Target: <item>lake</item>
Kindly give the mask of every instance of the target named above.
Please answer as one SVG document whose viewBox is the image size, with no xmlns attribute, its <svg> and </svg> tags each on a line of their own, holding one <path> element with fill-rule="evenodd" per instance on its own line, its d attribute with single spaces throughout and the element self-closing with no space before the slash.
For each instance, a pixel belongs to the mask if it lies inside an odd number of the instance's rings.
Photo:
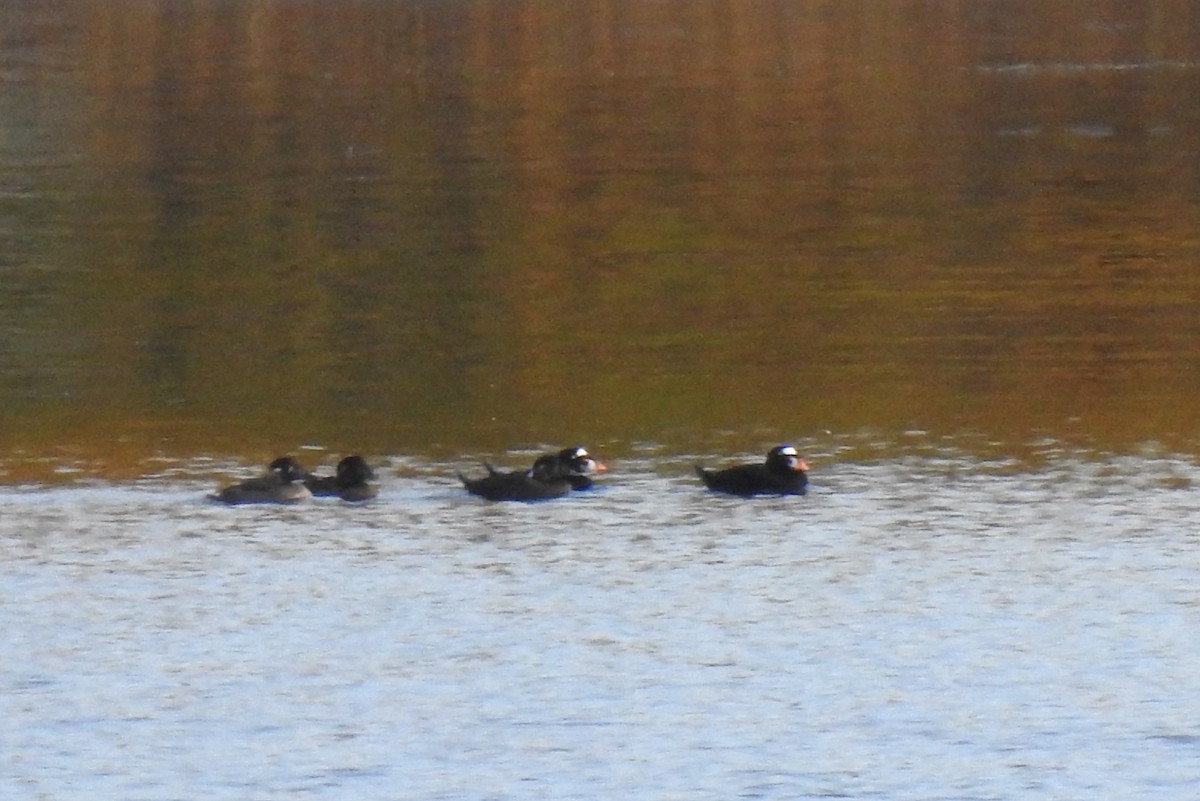
<svg viewBox="0 0 1200 801">
<path fill-rule="evenodd" d="M 468 499 L 442 464 L 394 463 L 379 499 L 364 506 L 318 501 L 301 508 L 227 508 L 202 502 L 205 483 L 162 476 L 131 484 L 14 488 L 0 493 L 0 619 L 9 647 L 0 671 L 5 725 L 5 797 L 66 799 L 311 798 L 517 799 L 526 798 L 1095 798 L 1189 799 L 1200 777 L 1197 550 L 1193 496 L 1200 472 L 1190 460 L 1148 454 L 1099 463 L 1049 448 L 1043 469 L 944 454 L 826 467 L 805 498 L 727 499 L 702 491 L 681 461 L 646 456 L 616 463 L 600 489 L 561 501 L 508 505 Z"/>
<path fill-rule="evenodd" d="M 37 2 L 18 0 L 0 10 L 0 608 L 9 648 L 0 672 L 4 798 L 171 799 L 204 798 L 1192 798 L 1200 770 L 1195 518 L 1200 347 L 1200 41 L 1190 3 L 717 1 L 464 2 Z M 378 466 L 382 495 L 368 506 L 224 509 L 203 496 L 286 452 L 324 470 L 354 451 Z M 455 471 L 528 465 L 536 452 L 581 442 L 613 466 L 599 491 L 540 505 L 487 504 L 464 494 Z M 778 442 L 795 442 L 814 468 L 808 496 L 735 501 L 701 491 L 691 465 L 754 460 Z"/>
<path fill-rule="evenodd" d="M 578 439 L 627 453 L 642 442 L 728 453 L 817 433 L 975 432 L 1014 446 L 1040 436 L 1126 451 L 1150 440 L 1193 449 L 1200 375 L 1196 261 L 1198 110 L 1186 101 L 1200 85 L 1200 45 L 1179 5 L 1032 3 L 602 2 L 578 4 L 234 2 L 217 5 L 65 2 L 9 4 L 0 54 L 6 89 L 0 103 L 0 331 L 0 434 L 14 478 L 47 478 L 37 463 L 48 454 L 112 479 L 152 472 L 154 458 L 246 456 L 256 464 L 299 446 L 437 457 Z"/>
</svg>

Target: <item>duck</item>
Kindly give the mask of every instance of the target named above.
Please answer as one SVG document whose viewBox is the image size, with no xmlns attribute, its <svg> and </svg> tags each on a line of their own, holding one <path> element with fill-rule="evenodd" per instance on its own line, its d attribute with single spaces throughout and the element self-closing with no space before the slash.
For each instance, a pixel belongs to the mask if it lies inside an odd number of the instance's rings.
<svg viewBox="0 0 1200 801">
<path fill-rule="evenodd" d="M 347 502 L 361 502 L 375 498 L 379 489 L 370 482 L 376 477 L 374 472 L 361 455 L 352 455 L 344 458 L 337 464 L 335 476 L 319 476 L 308 473 L 303 480 L 304 485 L 314 497 L 338 497 Z"/>
<path fill-rule="evenodd" d="M 557 474 L 564 478 L 570 483 L 573 490 L 586 490 L 594 487 L 593 475 L 607 472 L 607 466 L 591 456 L 583 446 L 575 446 L 563 449 L 556 454 L 544 456 L 539 458 L 549 460 Z"/>
<path fill-rule="evenodd" d="M 695 470 L 707 488 L 714 491 L 745 497 L 763 494 L 803 495 L 806 491 L 808 465 L 792 445 L 783 444 L 773 448 L 768 452 L 764 463 L 739 465 L 720 470 L 709 470 L 697 464 Z"/>
<path fill-rule="evenodd" d="M 312 497 L 311 493 L 304 485 L 304 480 L 308 474 L 291 456 L 278 458 L 271 462 L 265 475 L 225 487 L 215 494 L 208 496 L 212 500 L 231 505 L 262 503 L 294 504 Z"/>
<path fill-rule="evenodd" d="M 491 501 L 508 501 L 531 502 L 558 498 L 569 494 L 573 488 L 571 481 L 560 472 L 557 455 L 547 455 L 538 458 L 530 470 L 506 472 L 498 471 L 485 462 L 488 475 L 478 479 L 469 479 L 460 471 L 457 476 L 469 493 Z"/>
</svg>

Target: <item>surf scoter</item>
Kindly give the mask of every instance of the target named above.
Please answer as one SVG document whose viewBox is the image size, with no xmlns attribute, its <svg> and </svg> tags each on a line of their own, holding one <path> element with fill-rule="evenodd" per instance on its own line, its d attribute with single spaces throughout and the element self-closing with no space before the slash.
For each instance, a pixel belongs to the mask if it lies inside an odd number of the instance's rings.
<svg viewBox="0 0 1200 801">
<path fill-rule="evenodd" d="M 544 456 L 543 459 L 552 459 L 555 472 L 568 480 L 574 490 L 591 489 L 594 485 L 593 474 L 607 472 L 607 466 L 592 457 L 584 447 L 580 446 L 562 449 L 556 454 Z"/>
<path fill-rule="evenodd" d="M 304 486 L 316 497 L 337 497 L 349 502 L 359 502 L 374 498 L 377 494 L 377 487 L 371 483 L 376 474 L 361 455 L 352 455 L 344 458 L 337 465 L 335 475 L 322 477 L 310 474 L 303 479 Z"/>
<path fill-rule="evenodd" d="M 572 491 L 572 485 L 568 479 L 558 473 L 557 462 L 555 456 L 543 456 L 538 459 L 531 470 L 525 471 L 502 472 L 485 463 L 488 475 L 479 479 L 469 479 L 461 473 L 457 475 L 469 493 L 493 501 L 538 501 L 561 497 Z"/>
<path fill-rule="evenodd" d="M 259 503 L 274 503 L 287 504 L 294 503 L 310 498 L 311 494 L 303 482 L 307 474 L 292 457 L 279 457 L 272 462 L 266 475 L 244 481 L 224 488 L 209 498 L 213 500 L 232 505 Z"/>
<path fill-rule="evenodd" d="M 593 486 L 592 474 L 606 471 L 607 467 L 595 459 L 582 447 L 571 447 L 552 454 L 541 455 L 530 470 L 505 472 L 495 470 L 490 464 L 484 463 L 489 475 L 478 479 L 469 479 L 460 472 L 459 477 L 469 493 L 494 501 L 535 501 L 561 497 L 576 489 L 586 489 Z"/>
<path fill-rule="evenodd" d="M 781 445 L 769 450 L 764 463 L 741 465 L 714 471 L 696 465 L 696 472 L 710 490 L 746 497 L 761 494 L 787 494 L 800 495 L 806 492 L 808 465 L 792 445 Z"/>
</svg>

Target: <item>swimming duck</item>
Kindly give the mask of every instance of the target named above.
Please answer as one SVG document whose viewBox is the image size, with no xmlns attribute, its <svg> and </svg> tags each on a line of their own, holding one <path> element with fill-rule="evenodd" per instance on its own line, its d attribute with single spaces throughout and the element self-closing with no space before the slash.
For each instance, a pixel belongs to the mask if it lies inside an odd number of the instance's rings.
<svg viewBox="0 0 1200 801">
<path fill-rule="evenodd" d="M 808 465 L 792 445 L 781 445 L 769 450 L 764 464 L 753 464 L 741 465 L 715 471 L 696 465 L 696 471 L 707 487 L 711 490 L 745 497 L 761 494 L 787 494 L 800 495 L 806 492 Z"/>
<path fill-rule="evenodd" d="M 292 457 L 280 457 L 270 463 L 267 475 L 241 482 L 221 489 L 218 493 L 208 496 L 213 500 L 232 505 L 258 503 L 295 503 L 311 497 L 309 490 L 304 486 L 303 482 L 307 474 Z"/>
<path fill-rule="evenodd" d="M 593 486 L 592 474 L 608 471 L 608 467 L 592 457 L 582 446 L 574 446 L 558 452 L 539 456 L 530 470 L 505 472 L 495 470 L 489 463 L 483 463 L 489 474 L 484 478 L 471 480 L 459 473 L 459 478 L 470 493 L 492 500 L 541 500 L 563 496 L 574 489 L 587 489 Z"/>
<path fill-rule="evenodd" d="M 313 496 L 322 497 L 330 497 L 335 496 L 349 502 L 360 502 L 374 498 L 377 494 L 377 487 L 370 483 L 375 477 L 374 472 L 361 455 L 353 455 L 343 458 L 337 465 L 335 475 L 322 477 L 311 474 L 305 476 L 303 483 Z"/>
<path fill-rule="evenodd" d="M 500 472 L 485 462 L 488 475 L 479 479 L 469 479 L 460 472 L 458 476 L 469 493 L 493 501 L 522 501 L 527 502 L 545 500 L 561 497 L 571 492 L 572 486 L 570 479 L 561 474 L 557 454 L 538 457 L 530 471 Z"/>
<path fill-rule="evenodd" d="M 568 480 L 573 490 L 583 490 L 592 488 L 595 484 L 592 475 L 599 473 L 607 472 L 607 466 L 592 457 L 582 445 L 569 448 L 565 448 L 556 454 L 540 457 L 548 460 L 556 474 Z"/>
</svg>

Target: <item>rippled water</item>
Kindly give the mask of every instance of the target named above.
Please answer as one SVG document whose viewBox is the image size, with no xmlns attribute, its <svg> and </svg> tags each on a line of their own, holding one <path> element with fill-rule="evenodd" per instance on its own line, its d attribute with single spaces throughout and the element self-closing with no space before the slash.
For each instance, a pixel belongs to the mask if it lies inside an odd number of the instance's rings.
<svg viewBox="0 0 1200 801">
<path fill-rule="evenodd" d="M 8 488 L 0 491 L 0 627 L 7 635 L 0 680 L 4 798 L 183 799 L 871 798 L 896 799 L 1193 798 L 1200 775 L 1200 609 L 1194 491 L 1200 472 L 1189 458 L 1157 453 L 1118 457 L 1049 450 L 1037 467 L 937 450 L 908 458 L 853 460 L 818 453 L 808 497 L 738 501 L 702 492 L 686 460 L 651 454 L 619 462 L 601 490 L 542 505 L 493 505 L 467 497 L 452 479 L 454 465 L 396 458 L 384 468 L 384 491 L 374 504 L 314 503 L 302 508 L 222 508 L 201 499 L 222 477 L 157 476 L 138 483 Z"/>
<path fill-rule="evenodd" d="M 0 799 L 786 799 L 1189 799 L 1200 782 L 1196 503 L 1200 376 L 1199 116 L 1200 48 L 1190 4 L 776 2 L 329 2 L 111 3 L 13 1 L 0 12 L 0 485 Z M 384 455 L 385 490 L 374 504 L 225 509 L 201 500 L 233 472 L 300 448 Z M 546 440 L 584 441 L 615 464 L 601 491 L 536 506 L 490 505 L 465 495 L 452 476 L 479 456 Z M 739 449 L 799 438 L 815 468 L 808 497 L 735 501 L 701 492 L 687 451 L 721 462 Z"/>
</svg>

